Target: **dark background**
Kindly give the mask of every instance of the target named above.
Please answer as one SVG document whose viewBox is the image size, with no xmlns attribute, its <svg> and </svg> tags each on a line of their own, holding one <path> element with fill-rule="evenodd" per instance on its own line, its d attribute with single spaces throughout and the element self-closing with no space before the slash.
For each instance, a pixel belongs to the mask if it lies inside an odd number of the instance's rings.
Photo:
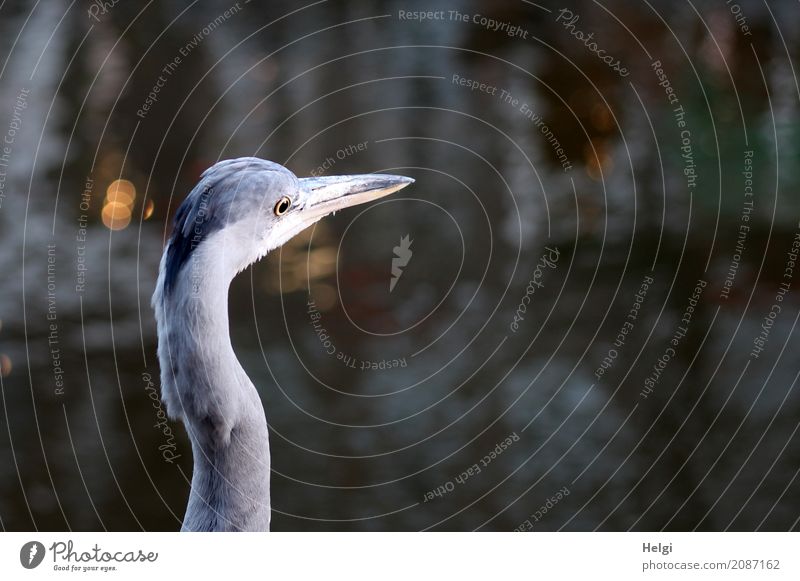
<svg viewBox="0 0 800 581">
<path fill-rule="evenodd" d="M 272 432 L 274 530 L 654 530 L 796 530 L 800 514 L 797 277 L 779 304 L 775 301 L 800 218 L 797 1 L 571 1 L 559 3 L 387 0 L 372 2 L 120 2 L 104 10 L 89 2 L 5 2 L 0 5 L 0 138 L 11 137 L 0 208 L 0 524 L 4 530 L 178 530 L 188 493 L 192 453 L 181 424 L 172 424 L 177 463 L 164 460 L 165 435 L 143 374 L 158 378 L 154 322 L 149 305 L 163 242 L 176 207 L 204 169 L 219 159 L 253 155 L 280 162 L 302 177 L 332 158 L 327 174 L 387 171 L 416 177 L 416 185 L 382 202 L 329 217 L 239 277 L 231 287 L 231 330 L 238 355 L 261 393 Z M 689 188 L 676 118 L 651 64 L 660 60 L 685 114 L 697 179 Z M 641 391 L 678 327 L 699 278 L 706 282 L 686 333 L 649 396 Z M 646 276 L 654 277 L 633 327 L 607 373 L 596 378 Z M 556 20 L 562 7 L 580 16 L 575 25 L 629 70 L 622 78 Z M 558 248 L 559 263 L 545 271 L 516 333 L 510 326 L 546 246 Z M 136 195 L 113 221 L 102 219 L 110 183 L 128 179 Z M 308 296 L 314 299 L 336 352 L 355 359 L 356 370 L 327 352 L 310 323 Z M 393 247 L 410 234 L 413 256 L 392 293 L 389 284 Z M 137 115 L 166 65 L 186 51 L 145 115 Z M 519 438 L 468 479 L 455 480 L 513 433 Z M 760 356 L 750 354 L 773 303 L 781 306 Z M 482 27 L 473 14 L 520 26 L 526 39 Z M 445 10 L 445 20 L 420 22 L 401 19 L 399 10 Z M 493 96 L 453 83 L 453 74 L 499 88 Z M 404 360 L 404 367 L 361 371 L 361 361 Z M 552 141 L 519 108 L 523 102 L 552 130 Z M 752 152 L 753 197 L 745 198 L 745 157 Z M 566 171 L 553 151 L 556 138 L 572 167 Z M 722 290 L 732 264 L 738 265 L 727 299 Z M 449 9 L 469 15 L 468 23 L 447 18 Z M 75 290 L 85 251 L 85 287 Z M 501 88 L 520 100 L 516 107 L 500 98 Z M 750 226 L 737 252 L 741 224 Z M 336 155 L 363 141 L 366 149 Z M 88 210 L 80 206 L 89 179 Z M 82 213 L 89 226 L 80 241 Z"/>
</svg>

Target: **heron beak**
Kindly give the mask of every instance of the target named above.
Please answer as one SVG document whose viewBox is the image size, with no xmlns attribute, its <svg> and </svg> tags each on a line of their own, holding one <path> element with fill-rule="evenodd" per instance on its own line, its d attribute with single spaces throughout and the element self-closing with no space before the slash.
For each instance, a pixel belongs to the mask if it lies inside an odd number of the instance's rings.
<svg viewBox="0 0 800 581">
<path fill-rule="evenodd" d="M 331 213 L 345 208 L 374 200 L 386 196 L 403 188 L 413 183 L 414 179 L 403 176 L 382 174 L 367 174 L 363 175 L 332 176 L 300 178 L 300 183 L 307 193 L 306 203 L 303 208 L 303 218 L 315 221 Z"/>
</svg>

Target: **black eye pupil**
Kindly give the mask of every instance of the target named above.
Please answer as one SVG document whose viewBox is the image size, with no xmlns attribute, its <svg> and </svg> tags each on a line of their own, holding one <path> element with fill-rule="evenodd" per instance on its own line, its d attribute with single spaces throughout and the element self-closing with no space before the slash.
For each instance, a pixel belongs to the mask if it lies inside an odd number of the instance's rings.
<svg viewBox="0 0 800 581">
<path fill-rule="evenodd" d="M 280 200 L 276 206 L 275 211 L 276 215 L 281 215 L 285 213 L 289 208 L 291 204 L 291 200 L 285 197 Z"/>
</svg>

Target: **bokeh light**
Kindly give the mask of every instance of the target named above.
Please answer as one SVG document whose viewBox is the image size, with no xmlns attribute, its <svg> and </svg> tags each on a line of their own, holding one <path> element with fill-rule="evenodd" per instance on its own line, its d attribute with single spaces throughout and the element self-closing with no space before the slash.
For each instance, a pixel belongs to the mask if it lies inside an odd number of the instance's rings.
<svg viewBox="0 0 800 581">
<path fill-rule="evenodd" d="M 12 369 L 12 362 L 9 356 L 5 354 L 0 354 L 0 376 L 4 377 L 8 377 L 11 373 Z"/>
<path fill-rule="evenodd" d="M 101 214 L 104 225 L 112 230 L 121 230 L 128 226 L 131 220 L 131 209 L 127 205 L 117 202 L 107 202 L 104 206 Z"/>
<path fill-rule="evenodd" d="M 121 230 L 127 227 L 130 223 L 132 215 L 132 211 L 136 196 L 136 191 L 135 187 L 131 181 L 124 179 L 117 179 L 110 184 L 107 188 L 101 215 L 104 225 L 111 230 Z"/>
</svg>

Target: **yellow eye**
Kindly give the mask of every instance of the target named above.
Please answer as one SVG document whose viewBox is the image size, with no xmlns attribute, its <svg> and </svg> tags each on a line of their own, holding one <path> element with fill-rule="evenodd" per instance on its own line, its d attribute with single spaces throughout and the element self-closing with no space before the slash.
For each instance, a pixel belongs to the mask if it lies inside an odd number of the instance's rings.
<svg viewBox="0 0 800 581">
<path fill-rule="evenodd" d="M 277 202 L 274 208 L 274 213 L 276 216 L 280 216 L 284 214 L 288 211 L 291 206 L 292 202 L 290 198 L 286 196 L 284 196 Z"/>
</svg>

